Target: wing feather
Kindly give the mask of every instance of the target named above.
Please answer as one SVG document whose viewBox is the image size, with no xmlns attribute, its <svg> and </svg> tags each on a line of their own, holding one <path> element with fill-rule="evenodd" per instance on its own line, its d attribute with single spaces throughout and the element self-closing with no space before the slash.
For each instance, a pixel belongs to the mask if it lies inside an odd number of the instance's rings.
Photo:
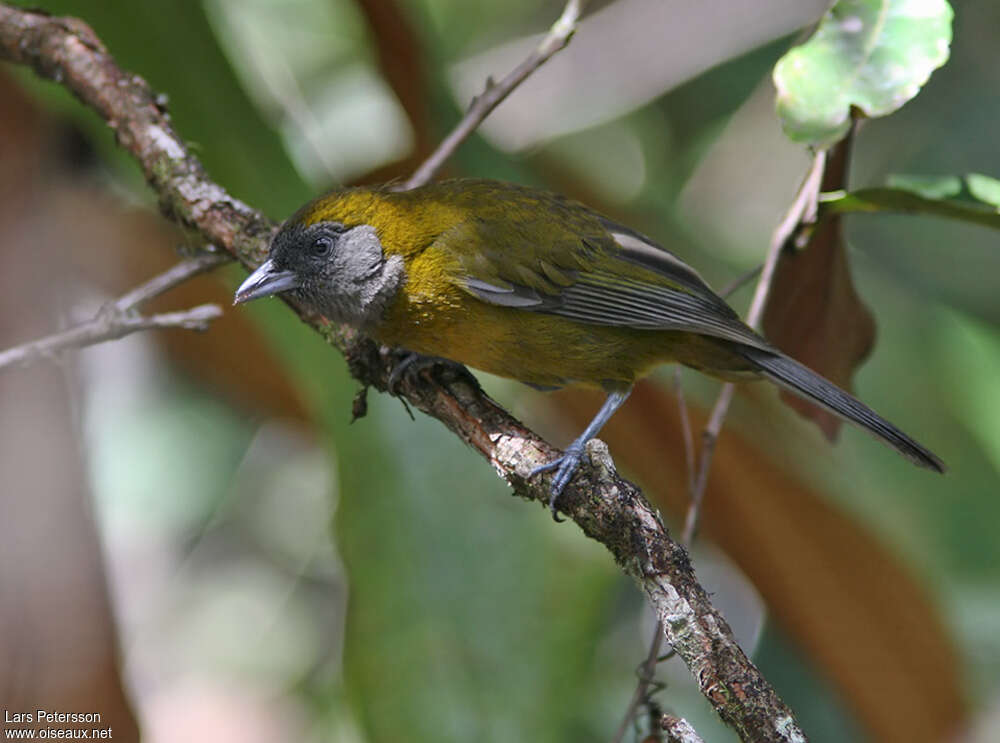
<svg viewBox="0 0 1000 743">
<path fill-rule="evenodd" d="M 650 330 L 674 330 L 707 335 L 765 349 L 768 344 L 742 322 L 738 315 L 712 291 L 700 275 L 674 254 L 642 235 L 578 204 L 576 209 L 564 212 L 561 200 L 556 210 L 568 223 L 561 229 L 553 230 L 551 215 L 522 214 L 522 222 L 515 231 L 509 224 L 495 224 L 483 219 L 463 224 L 460 230 L 450 236 L 478 245 L 479 250 L 460 250 L 461 288 L 484 302 L 525 311 L 546 313 L 590 324 Z"/>
</svg>

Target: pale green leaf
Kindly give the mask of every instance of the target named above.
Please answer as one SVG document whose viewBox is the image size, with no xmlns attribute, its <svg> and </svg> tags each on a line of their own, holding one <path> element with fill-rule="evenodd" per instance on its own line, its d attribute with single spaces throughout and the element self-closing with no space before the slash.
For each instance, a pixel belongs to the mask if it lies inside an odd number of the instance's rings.
<svg viewBox="0 0 1000 743">
<path fill-rule="evenodd" d="M 915 96 L 934 70 L 947 60 L 952 33 L 951 24 L 953 12 L 947 0 L 840 0 L 825 15 L 809 41 L 790 50 L 776 65 L 773 78 L 777 89 L 777 109 L 786 133 L 792 140 L 822 147 L 830 146 L 844 136 L 850 126 L 852 106 L 870 117 L 884 116 L 893 112 Z"/>
<path fill-rule="evenodd" d="M 917 214 L 943 217 L 980 225 L 1000 230 L 1000 211 L 994 206 L 987 207 L 980 203 L 957 199 L 931 199 L 908 190 L 889 188 L 868 188 L 848 193 L 843 191 L 831 192 L 819 195 L 822 214 L 865 213 L 894 213 Z"/>
<path fill-rule="evenodd" d="M 966 185 L 971 195 L 980 201 L 991 205 L 1000 209 L 1000 181 L 995 178 L 981 174 L 975 173 L 971 173 L 966 176 Z"/>
<path fill-rule="evenodd" d="M 962 179 L 957 176 L 949 175 L 890 174 L 885 181 L 889 187 L 911 192 L 929 199 L 942 199 L 956 196 L 960 194 L 963 188 Z"/>
</svg>

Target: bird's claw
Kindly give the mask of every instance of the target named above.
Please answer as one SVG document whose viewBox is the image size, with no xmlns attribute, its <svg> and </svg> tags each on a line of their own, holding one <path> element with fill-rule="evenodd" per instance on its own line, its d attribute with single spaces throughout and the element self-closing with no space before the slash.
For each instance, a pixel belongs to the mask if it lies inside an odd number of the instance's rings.
<svg viewBox="0 0 1000 743">
<path fill-rule="evenodd" d="M 422 371 L 434 367 L 444 367 L 450 369 L 456 376 L 464 379 L 471 385 L 478 389 L 479 385 L 478 381 L 464 365 L 454 361 L 434 356 L 429 356 L 409 351 L 401 351 L 399 360 L 390 373 L 387 383 L 387 390 L 394 395 L 398 395 L 400 385 L 406 376 L 418 374 Z"/>
<path fill-rule="evenodd" d="M 571 445 L 562 455 L 550 462 L 535 468 L 528 474 L 530 479 L 543 472 L 554 470 L 556 471 L 550 483 L 550 497 L 548 503 L 549 508 L 555 521 L 560 522 L 564 520 L 558 516 L 558 499 L 565 487 L 571 480 L 582 459 L 583 454 L 582 447 L 575 447 Z"/>
<path fill-rule="evenodd" d="M 413 352 L 405 352 L 400 359 L 395 365 L 390 373 L 387 384 L 387 389 L 392 395 L 397 395 L 399 391 L 399 385 L 404 376 L 410 369 L 416 365 L 421 358 L 425 359 L 428 357 L 422 357 L 418 354 Z M 419 371 L 419 367 L 408 372 Z"/>
</svg>

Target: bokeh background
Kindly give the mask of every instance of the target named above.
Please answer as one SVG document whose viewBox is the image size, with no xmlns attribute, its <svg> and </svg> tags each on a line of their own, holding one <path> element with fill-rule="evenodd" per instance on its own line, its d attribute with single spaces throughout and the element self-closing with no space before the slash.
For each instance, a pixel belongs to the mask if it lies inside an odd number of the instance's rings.
<svg viewBox="0 0 1000 743">
<path fill-rule="evenodd" d="M 372 394 L 367 417 L 348 423 L 357 388 L 342 359 L 275 300 L 233 309 L 228 300 L 242 273 L 231 267 L 163 296 L 156 309 L 219 301 L 226 313 L 204 336 L 180 331 L 139 335 L 0 376 L 0 701 L 5 709 L 99 710 L 120 740 L 243 741 L 608 740 L 623 713 L 653 625 L 640 596 L 600 547 L 511 494 L 487 465 L 430 418 L 410 418 L 397 400 Z M 920 471 L 857 430 L 844 430 L 834 447 L 763 385 L 742 390 L 718 447 L 694 564 L 743 643 L 815 740 L 1000 740 L 1000 252 L 995 231 L 926 217 L 858 216 L 845 221 L 854 282 L 879 323 L 878 344 L 855 380 L 860 396 L 940 454 L 952 470 L 943 478 Z M 43 0 L 45 9 L 86 19 L 120 63 L 166 95 L 175 126 L 225 189 L 277 219 L 330 186 L 404 177 L 451 127 L 487 77 L 505 74 L 562 11 L 562 2 L 430 0 Z M 826 5 L 819 1 L 621 0 L 592 3 L 571 45 L 512 96 L 450 162 L 447 173 L 508 179 L 564 191 L 659 239 L 688 259 L 717 288 L 757 264 L 808 163 L 808 153 L 784 139 L 773 111 L 772 65 Z M 192 241 L 158 216 L 154 197 L 100 120 L 58 86 L 7 65 L 0 70 L 0 347 L 52 333 L 170 265 Z M 891 173 L 999 175 L 1000 5 L 957 1 L 952 59 L 901 112 L 862 127 L 851 164 L 852 186 L 880 185 Z M 613 421 L 605 435 L 622 470 L 645 487 L 673 528 L 681 523 L 686 484 L 671 372 L 664 368 Z M 542 395 L 505 380 L 483 378 L 487 390 L 533 428 L 565 445 L 600 402 L 582 394 Z M 674 659 L 661 665 L 660 704 L 690 720 L 708 741 L 732 740 Z M 700 421 L 719 384 L 685 371 L 684 394 Z"/>
</svg>

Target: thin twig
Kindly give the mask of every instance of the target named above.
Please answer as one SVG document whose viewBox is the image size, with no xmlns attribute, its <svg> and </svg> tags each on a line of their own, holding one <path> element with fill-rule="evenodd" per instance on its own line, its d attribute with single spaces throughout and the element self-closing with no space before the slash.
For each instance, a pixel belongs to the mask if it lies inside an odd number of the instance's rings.
<svg viewBox="0 0 1000 743">
<path fill-rule="evenodd" d="M 759 275 L 763 268 L 763 263 L 741 275 L 729 283 L 718 292 L 721 298 L 726 299 Z"/>
<path fill-rule="evenodd" d="M 756 328 L 761 320 L 781 250 L 793 235 L 800 224 L 814 222 L 817 214 L 818 195 L 826 158 L 825 150 L 815 153 L 809 169 L 789 209 L 774 231 L 769 248 L 746 319 L 747 324 Z M 696 532 L 715 446 L 736 388 L 732 383 L 725 383 L 720 391 L 708 423 L 702 434 L 702 447 L 695 486 L 686 516 L 682 541 L 688 545 Z"/>
<path fill-rule="evenodd" d="M 498 83 L 488 80 L 483 92 L 475 98 L 463 118 L 426 161 L 422 163 L 404 185 L 403 189 L 413 189 L 430 181 L 447 160 L 501 102 L 530 75 L 555 54 L 567 45 L 576 28 L 585 0 L 568 0 L 562 14 L 532 53 Z"/>
<path fill-rule="evenodd" d="M 656 668 L 660 660 L 660 653 L 664 637 L 664 627 L 661 619 L 657 621 L 646 657 L 637 670 L 638 681 L 637 686 L 627 707 L 624 717 L 611 743 L 621 743 L 640 706 L 646 702 L 650 687 L 654 680 Z M 693 435 L 681 381 L 681 368 L 675 365 L 673 383 L 677 398 L 684 441 L 687 476 L 687 485 L 692 499 L 695 485 Z M 690 542 L 682 537 L 681 542 L 686 548 L 690 548 Z"/>
<path fill-rule="evenodd" d="M 682 374 L 680 365 L 674 365 L 673 384 L 677 401 L 685 452 L 686 478 L 689 494 L 693 494 L 695 479 L 695 454 L 692 428 L 682 385 Z M 685 547 L 691 547 L 688 542 Z"/>
<path fill-rule="evenodd" d="M 187 310 L 143 316 L 136 313 L 136 309 L 143 303 L 163 293 L 196 275 L 229 261 L 229 257 L 221 254 L 209 253 L 179 263 L 112 302 L 103 305 L 93 318 L 66 330 L 0 352 L 0 370 L 9 367 L 22 367 L 46 358 L 51 358 L 63 351 L 80 348 L 111 340 L 115 340 L 135 332 L 153 329 L 176 328 L 203 331 L 208 328 L 210 321 L 222 315 L 221 308 L 213 304 L 205 304 Z"/>
<path fill-rule="evenodd" d="M 704 743 L 703 739 L 699 736 L 691 724 L 682 718 L 667 714 L 664 714 L 660 723 L 663 730 L 667 732 L 669 743 Z"/>
<path fill-rule="evenodd" d="M 702 443 L 697 474 L 685 518 L 685 523 L 681 539 L 682 543 L 690 545 L 693 541 L 699 519 L 706 486 L 716 443 L 735 391 L 735 386 L 731 383 L 724 383 L 711 413 L 708 423 L 702 433 Z"/>
<path fill-rule="evenodd" d="M 209 271 L 232 260 L 228 255 L 214 252 L 207 252 L 202 254 L 183 260 L 122 296 L 114 303 L 122 310 L 136 308 L 153 298 L 161 295 L 195 276 Z"/>
<path fill-rule="evenodd" d="M 612 739 L 612 743 L 621 743 L 639 707 L 645 702 L 648 690 L 654 676 L 664 635 L 664 629 L 662 620 L 658 619 L 654 637 L 646 657 L 638 670 L 639 681 L 628 706 L 624 717 Z"/>
</svg>

